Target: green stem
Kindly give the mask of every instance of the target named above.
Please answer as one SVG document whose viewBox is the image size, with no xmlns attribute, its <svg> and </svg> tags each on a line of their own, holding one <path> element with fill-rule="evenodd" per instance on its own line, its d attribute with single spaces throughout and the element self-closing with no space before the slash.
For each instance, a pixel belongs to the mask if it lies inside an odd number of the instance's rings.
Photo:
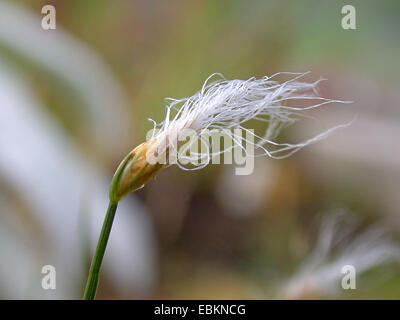
<svg viewBox="0 0 400 320">
<path fill-rule="evenodd" d="M 95 299 L 98 283 L 100 270 L 107 244 L 111 230 L 115 214 L 117 208 L 118 202 L 110 201 L 105 218 L 95 253 L 89 270 L 89 274 L 84 293 L 83 298 L 85 300 L 93 300 Z"/>
</svg>

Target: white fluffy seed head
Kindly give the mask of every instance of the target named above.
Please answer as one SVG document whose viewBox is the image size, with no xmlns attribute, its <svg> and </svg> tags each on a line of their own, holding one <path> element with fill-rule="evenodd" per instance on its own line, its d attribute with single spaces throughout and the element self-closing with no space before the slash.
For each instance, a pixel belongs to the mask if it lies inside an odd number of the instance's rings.
<svg viewBox="0 0 400 320">
<path fill-rule="evenodd" d="M 272 158 L 284 158 L 292 154 L 301 148 L 323 138 L 334 130 L 345 125 L 340 125 L 330 129 L 315 137 L 301 143 L 294 144 L 286 143 L 279 143 L 274 140 L 282 129 L 303 117 L 307 117 L 304 112 L 333 102 L 346 103 L 345 101 L 334 100 L 321 97 L 318 92 L 317 87 L 320 80 L 310 83 L 300 81 L 308 72 L 306 73 L 280 73 L 259 79 L 253 77 L 247 80 L 227 80 L 220 74 L 213 74 L 207 78 L 200 91 L 189 97 L 181 99 L 167 99 L 170 101 L 166 108 L 167 112 L 165 120 L 157 125 L 153 120 L 155 132 L 151 138 L 156 138 L 159 144 L 157 151 L 158 155 L 163 155 L 174 147 L 172 142 L 186 129 L 194 130 L 199 137 L 207 130 L 222 130 L 241 129 L 249 133 L 249 129 L 244 127 L 245 123 L 252 120 L 268 123 L 264 136 L 260 136 L 251 132 L 253 140 L 249 141 L 241 136 L 234 136 L 233 144 L 240 147 L 244 143 L 254 143 L 254 149 L 261 155 L 266 155 Z M 205 167 L 215 153 L 221 154 L 229 150 L 220 150 L 213 152 L 208 148 L 205 155 L 194 151 L 189 157 L 204 159 L 196 167 Z M 280 83 L 274 79 L 280 75 L 290 75 L 291 79 Z M 301 107 L 291 104 L 300 100 L 309 103 L 306 107 Z"/>
<path fill-rule="evenodd" d="M 286 282 L 281 287 L 279 291 L 280 297 L 291 299 L 307 298 L 318 296 L 322 294 L 326 295 L 340 293 L 341 281 L 344 276 L 343 271 L 343 267 L 348 266 L 354 267 L 358 276 L 367 271 L 372 269 L 392 262 L 398 264 L 400 263 L 400 246 L 392 239 L 388 228 L 383 226 L 373 226 L 361 232 L 356 232 L 358 226 L 349 217 L 352 213 L 344 211 L 339 213 L 331 213 L 325 216 L 320 227 L 316 244 L 312 251 L 300 266 L 297 272 Z"/>
</svg>

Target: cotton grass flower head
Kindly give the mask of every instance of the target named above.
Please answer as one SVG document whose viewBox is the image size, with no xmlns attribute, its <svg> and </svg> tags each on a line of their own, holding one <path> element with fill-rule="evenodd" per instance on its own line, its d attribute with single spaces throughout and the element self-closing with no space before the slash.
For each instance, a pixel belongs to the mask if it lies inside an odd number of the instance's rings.
<svg viewBox="0 0 400 320">
<path fill-rule="evenodd" d="M 130 153 L 128 162 L 123 161 L 121 165 L 125 163 L 119 183 L 123 189 L 118 191 L 118 199 L 141 186 L 151 178 L 165 165 L 175 164 L 185 170 L 194 170 L 203 168 L 209 164 L 214 157 L 228 152 L 235 148 L 241 148 L 247 157 L 267 156 L 276 159 L 281 159 L 289 156 L 304 147 L 322 139 L 335 130 L 349 124 L 340 125 L 331 128 L 316 136 L 300 143 L 280 143 L 275 140 L 281 130 L 302 118 L 309 117 L 305 112 L 332 103 L 347 103 L 346 101 L 336 100 L 321 97 L 318 92 L 318 85 L 321 80 L 310 83 L 301 80 L 308 73 L 297 73 L 281 72 L 268 77 L 257 79 L 253 77 L 247 80 L 226 80 L 221 74 L 215 73 L 207 78 L 200 91 L 189 97 L 181 99 L 168 99 L 165 119 L 158 124 L 150 118 L 154 126 L 150 138 Z M 216 150 L 210 146 L 208 132 L 229 132 L 233 143 Z M 252 130 L 246 127 L 250 121 L 265 122 L 266 129 L 264 134 L 258 135 Z M 149 171 L 132 184 L 130 180 L 143 169 L 143 165 L 147 166 L 145 171 Z M 180 143 L 185 140 L 189 135 L 191 138 L 184 148 L 179 149 Z M 290 76 L 289 80 L 282 82 L 275 80 L 280 76 Z M 244 148 L 245 144 L 252 146 L 251 152 Z M 142 154 L 139 161 L 135 157 L 138 153 Z M 306 106 L 296 106 L 296 101 L 300 104 L 306 104 Z M 242 131 L 245 135 L 239 134 L 238 130 Z M 200 143 L 201 151 L 197 150 Z"/>
<path fill-rule="evenodd" d="M 389 235 L 390 233 L 387 227 L 376 225 L 357 233 L 357 227 L 355 223 L 349 219 L 350 212 L 329 214 L 323 217 L 316 244 L 313 250 L 301 265 L 298 271 L 285 283 L 280 288 L 280 297 L 291 299 L 295 299 L 319 296 L 320 295 L 330 295 L 340 293 L 341 283 L 344 276 L 342 272 L 344 267 L 349 265 L 354 267 L 356 271 L 357 277 L 366 272 L 376 267 L 385 265 L 391 262 L 400 263 L 400 247 Z"/>
</svg>

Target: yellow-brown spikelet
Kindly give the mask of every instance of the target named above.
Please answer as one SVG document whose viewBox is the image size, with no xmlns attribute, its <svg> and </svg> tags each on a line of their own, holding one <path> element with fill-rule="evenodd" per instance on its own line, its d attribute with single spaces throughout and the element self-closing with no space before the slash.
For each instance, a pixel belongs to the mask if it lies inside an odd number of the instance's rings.
<svg viewBox="0 0 400 320">
<path fill-rule="evenodd" d="M 116 203 L 129 193 L 138 189 L 154 177 L 166 164 L 158 163 L 152 164 L 147 161 L 147 152 L 157 145 L 157 139 L 153 139 L 139 145 L 135 148 L 126 156 L 117 169 L 110 187 L 110 200 L 114 203 Z"/>
</svg>

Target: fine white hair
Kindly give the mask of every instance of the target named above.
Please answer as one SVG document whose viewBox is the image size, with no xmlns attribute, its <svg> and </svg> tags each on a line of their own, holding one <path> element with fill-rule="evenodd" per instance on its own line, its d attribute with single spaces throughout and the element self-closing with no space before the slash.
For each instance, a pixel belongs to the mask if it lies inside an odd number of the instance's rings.
<svg viewBox="0 0 400 320">
<path fill-rule="evenodd" d="M 345 101 L 324 98 L 320 96 L 317 89 L 319 82 L 323 79 L 310 83 L 299 81 L 310 72 L 302 73 L 279 72 L 269 77 L 266 76 L 260 79 L 253 77 L 247 80 L 227 80 L 219 73 L 213 74 L 207 78 L 200 90 L 192 96 L 181 99 L 170 99 L 166 109 L 166 119 L 158 124 L 151 120 L 158 131 L 151 138 L 156 138 L 159 144 L 157 152 L 161 155 L 168 150 L 175 147 L 172 142 L 183 131 L 187 129 L 194 130 L 201 143 L 208 143 L 201 138 L 203 133 L 210 130 L 218 130 L 223 131 L 235 129 L 240 129 L 252 135 L 251 141 L 237 134 L 232 135 L 233 145 L 222 150 L 212 151 L 208 148 L 202 153 L 191 151 L 187 158 L 201 161 L 193 169 L 201 168 L 207 165 L 214 155 L 224 153 L 236 147 L 242 148 L 247 156 L 267 156 L 277 159 L 281 159 L 289 156 L 303 147 L 322 139 L 335 130 L 349 124 L 342 124 L 329 129 L 314 137 L 300 143 L 279 143 L 274 140 L 282 129 L 307 116 L 304 111 L 314 109 L 330 103 L 349 103 Z M 242 125 L 251 120 L 269 123 L 263 136 L 258 135 Z M 242 143 L 252 143 L 257 154 L 250 154 L 242 147 Z M 291 76 L 289 80 L 280 83 L 274 79 L 282 75 Z M 309 104 L 301 107 L 290 104 L 298 99 Z M 172 118 L 172 112 L 176 113 Z M 188 169 L 182 165 L 182 169 Z"/>
</svg>

